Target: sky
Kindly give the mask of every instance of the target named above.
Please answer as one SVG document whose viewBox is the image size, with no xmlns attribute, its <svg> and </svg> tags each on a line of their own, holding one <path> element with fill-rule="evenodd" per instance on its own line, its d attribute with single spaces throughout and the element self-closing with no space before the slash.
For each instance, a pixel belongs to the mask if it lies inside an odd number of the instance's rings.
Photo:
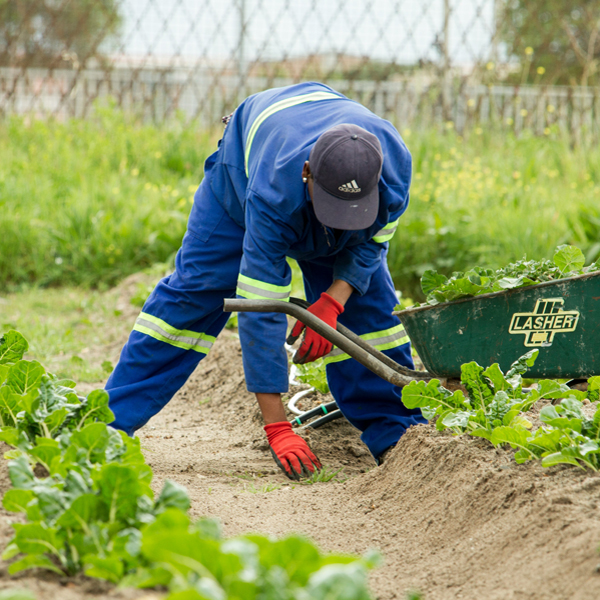
<svg viewBox="0 0 600 600">
<path fill-rule="evenodd" d="M 240 57 L 240 38 L 243 42 L 242 60 L 250 62 L 260 59 L 271 60 L 317 53 L 343 53 L 411 65 L 420 59 L 440 61 L 440 53 L 436 48 L 436 36 L 443 31 L 445 1 L 451 8 L 449 22 L 449 49 L 453 64 L 468 64 L 489 57 L 493 28 L 494 0 L 355 0 L 351 1 L 329 0 L 122 0 L 122 11 L 125 18 L 120 53 L 139 56 L 149 53 L 164 57 L 179 55 L 192 59 L 203 57 L 214 59 Z M 245 34 L 241 37 L 242 12 L 245 24 Z"/>
</svg>

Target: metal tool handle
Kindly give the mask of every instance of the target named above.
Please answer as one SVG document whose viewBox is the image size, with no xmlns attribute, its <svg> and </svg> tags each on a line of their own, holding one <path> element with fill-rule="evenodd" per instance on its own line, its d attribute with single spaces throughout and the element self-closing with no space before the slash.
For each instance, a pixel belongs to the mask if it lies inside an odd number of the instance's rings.
<svg viewBox="0 0 600 600">
<path fill-rule="evenodd" d="M 410 369 L 397 363 L 382 352 L 372 346 L 362 338 L 346 327 L 338 323 L 336 329 L 340 333 L 365 350 L 370 354 L 385 364 L 399 373 L 415 379 L 432 379 L 434 376 L 426 371 L 418 371 Z M 306 309 L 310 306 L 310 303 L 302 299 L 291 297 L 290 300 L 291 303 Z"/>
<path fill-rule="evenodd" d="M 429 374 L 425 375 L 421 374 L 417 377 L 399 372 L 371 352 L 373 348 L 369 346 L 369 350 L 356 343 L 340 332 L 334 329 L 320 319 L 303 308 L 292 302 L 284 302 L 277 300 L 261 300 L 225 299 L 224 306 L 224 312 L 240 311 L 245 312 L 274 312 L 287 314 L 299 320 L 312 329 L 377 375 L 396 386 L 403 387 L 415 379 L 430 379 L 434 377 Z M 401 366 L 394 363 L 396 367 Z"/>
</svg>

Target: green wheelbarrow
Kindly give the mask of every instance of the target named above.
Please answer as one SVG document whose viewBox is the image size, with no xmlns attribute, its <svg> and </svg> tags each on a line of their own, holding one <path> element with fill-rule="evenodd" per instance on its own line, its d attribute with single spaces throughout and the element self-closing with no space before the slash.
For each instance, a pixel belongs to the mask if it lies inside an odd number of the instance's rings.
<svg viewBox="0 0 600 600">
<path fill-rule="evenodd" d="M 577 381 L 600 373 L 600 271 L 570 278 L 428 306 L 422 306 L 394 312 L 402 323 L 426 370 L 417 372 L 400 365 L 340 324 L 335 330 L 307 311 L 305 301 L 291 298 L 289 302 L 262 300 L 226 299 L 224 305 L 224 311 L 281 312 L 300 320 L 353 358 L 390 383 L 402 387 L 415 380 L 439 379 L 442 385 L 450 389 L 458 387 L 462 364 L 473 361 L 485 366 L 497 362 L 504 371 L 517 359 L 531 349 L 538 348 L 539 354 L 534 366 L 524 376 L 528 378 L 557 378 Z"/>
</svg>

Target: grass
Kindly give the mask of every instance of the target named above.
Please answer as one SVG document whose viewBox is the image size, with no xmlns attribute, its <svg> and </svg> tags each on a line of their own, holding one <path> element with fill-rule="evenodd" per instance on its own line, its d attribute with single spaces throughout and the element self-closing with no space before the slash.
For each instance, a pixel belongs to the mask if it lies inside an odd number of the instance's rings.
<svg viewBox="0 0 600 600">
<path fill-rule="evenodd" d="M 201 179 L 203 161 L 215 147 L 215 136 L 176 119 L 161 126 L 149 125 L 110 106 L 97 106 L 93 117 L 87 120 L 39 121 L 15 117 L 0 121 L 0 289 L 77 285 L 106 289 L 127 275 L 160 261 L 172 259 L 180 244 L 195 191 Z M 477 128 L 464 138 L 451 129 L 425 128 L 402 132 L 414 158 L 414 172 L 410 205 L 390 246 L 389 265 L 397 286 L 408 296 L 419 298 L 419 276 L 429 267 L 448 273 L 477 264 L 494 268 L 525 256 L 538 259 L 550 255 L 556 245 L 567 242 L 582 246 L 590 260 L 600 255 L 600 147 L 572 147 L 554 131 L 541 139 L 526 132 L 517 137 L 512 134 Z M 141 283 L 134 300 L 140 306 L 150 290 Z"/>
<path fill-rule="evenodd" d="M 342 479 L 337 475 L 343 474 L 343 467 L 338 469 L 334 469 L 324 464 L 323 469 L 313 472 L 311 476 L 300 481 L 300 485 L 311 485 L 317 483 L 323 483 L 330 482 L 343 483 L 347 478 L 346 476 Z"/>
<path fill-rule="evenodd" d="M 409 209 L 402 218 L 389 253 L 390 269 L 399 288 L 409 295 L 421 298 L 419 279 L 425 269 L 434 268 L 447 274 L 476 265 L 497 268 L 525 256 L 534 259 L 552 256 L 554 248 L 560 243 L 575 243 L 587 252 L 589 262 L 596 259 L 599 253 L 600 213 L 597 208 L 600 201 L 600 149 L 596 147 L 573 148 L 555 132 L 541 139 L 526 132 L 519 137 L 477 128 L 465 139 L 450 129 L 442 133 L 432 130 L 404 131 L 403 135 L 413 155 L 414 172 Z"/>
<path fill-rule="evenodd" d="M 0 122 L 0 287 L 4 289 L 28 285 L 59 285 L 110 286 L 127 275 L 160 261 L 167 261 L 179 247 L 195 192 L 202 177 L 204 160 L 216 146 L 214 138 L 191 125 L 175 120 L 161 127 L 141 124 L 135 117 L 106 106 L 97 106 L 94 117 L 87 120 L 70 120 L 64 123 L 12 117 Z"/>
<path fill-rule="evenodd" d="M 28 358 L 37 360 L 59 376 L 73 378 L 79 383 L 96 383 L 106 379 L 118 357 L 122 345 L 131 329 L 137 309 L 122 298 L 118 288 L 107 291 L 73 287 L 47 289 L 33 288 L 16 293 L 0 295 L 0 334 L 10 329 L 15 329 L 21 332 L 29 342 Z M 164 273 L 165 265 L 156 265 L 138 277 L 148 283 L 158 280 Z"/>
</svg>

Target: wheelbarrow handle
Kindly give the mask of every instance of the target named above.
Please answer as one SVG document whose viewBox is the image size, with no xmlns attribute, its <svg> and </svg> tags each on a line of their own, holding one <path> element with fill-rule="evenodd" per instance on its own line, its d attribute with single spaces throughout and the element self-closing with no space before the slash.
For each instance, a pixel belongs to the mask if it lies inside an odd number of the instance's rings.
<svg viewBox="0 0 600 600">
<path fill-rule="evenodd" d="M 403 387 L 418 377 L 403 374 L 392 368 L 368 351 L 339 332 L 305 309 L 292 302 L 284 302 L 277 300 L 261 300 L 225 299 L 224 306 L 224 312 L 274 312 L 283 313 L 299 320 L 380 377 L 396 386 Z M 425 377 L 417 378 L 433 378 L 429 375 Z"/>
</svg>

